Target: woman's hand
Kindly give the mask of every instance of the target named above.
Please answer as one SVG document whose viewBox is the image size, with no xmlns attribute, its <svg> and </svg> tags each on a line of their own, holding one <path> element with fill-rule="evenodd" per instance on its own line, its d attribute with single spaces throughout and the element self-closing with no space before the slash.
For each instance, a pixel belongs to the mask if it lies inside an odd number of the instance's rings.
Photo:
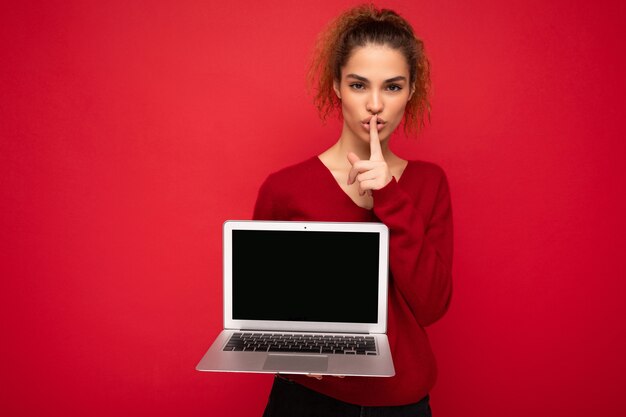
<svg viewBox="0 0 626 417">
<path fill-rule="evenodd" d="M 369 160 L 361 160 L 357 155 L 352 152 L 348 153 L 347 157 L 352 166 L 348 176 L 348 186 L 357 181 L 359 182 L 359 196 L 366 194 L 371 195 L 371 191 L 380 189 L 387 185 L 391 180 L 392 176 L 388 166 L 383 157 L 377 126 L 377 116 L 373 115 L 370 120 L 370 156 Z"/>
</svg>

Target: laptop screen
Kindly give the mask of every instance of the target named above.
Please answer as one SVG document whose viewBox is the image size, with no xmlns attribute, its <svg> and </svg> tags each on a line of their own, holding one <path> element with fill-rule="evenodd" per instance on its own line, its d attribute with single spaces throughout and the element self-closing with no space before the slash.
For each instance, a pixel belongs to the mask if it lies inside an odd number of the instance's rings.
<svg viewBox="0 0 626 417">
<path fill-rule="evenodd" d="M 239 320 L 300 321 L 309 322 L 376 323 L 378 318 L 379 286 L 379 232 L 280 230 L 233 230 L 232 235 L 232 319 Z"/>
</svg>

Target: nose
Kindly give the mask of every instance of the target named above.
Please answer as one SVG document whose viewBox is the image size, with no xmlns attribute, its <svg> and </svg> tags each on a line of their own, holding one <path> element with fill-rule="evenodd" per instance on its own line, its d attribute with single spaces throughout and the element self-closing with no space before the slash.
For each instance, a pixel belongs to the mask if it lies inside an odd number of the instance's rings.
<svg viewBox="0 0 626 417">
<path fill-rule="evenodd" d="M 368 98 L 366 106 L 367 111 L 368 111 L 372 114 L 377 114 L 383 111 L 383 104 L 382 97 L 378 91 L 372 91 Z"/>
</svg>

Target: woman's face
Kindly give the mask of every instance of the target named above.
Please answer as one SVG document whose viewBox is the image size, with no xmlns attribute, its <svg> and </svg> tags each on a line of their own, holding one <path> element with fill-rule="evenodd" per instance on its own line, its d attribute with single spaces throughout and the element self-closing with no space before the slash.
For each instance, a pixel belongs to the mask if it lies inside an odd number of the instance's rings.
<svg viewBox="0 0 626 417">
<path fill-rule="evenodd" d="M 381 141 L 387 139 L 400 123 L 402 119 L 406 105 L 412 95 L 409 83 L 409 66 L 401 52 L 384 45 L 377 45 L 369 44 L 353 51 L 348 61 L 341 71 L 341 82 L 335 82 L 334 88 L 336 93 L 341 100 L 344 123 L 344 134 L 350 132 L 356 138 L 369 142 L 369 118 L 376 113 L 378 117 L 378 130 Z"/>
</svg>

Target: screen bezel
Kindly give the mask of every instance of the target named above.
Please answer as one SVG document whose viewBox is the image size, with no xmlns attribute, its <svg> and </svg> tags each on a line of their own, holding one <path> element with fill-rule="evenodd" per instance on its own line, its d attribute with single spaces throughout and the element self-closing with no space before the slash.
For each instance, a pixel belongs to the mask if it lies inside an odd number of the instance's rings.
<svg viewBox="0 0 626 417">
<path fill-rule="evenodd" d="M 294 221 L 242 220 L 228 220 L 223 223 L 223 251 L 224 329 L 231 329 L 289 331 L 343 332 L 366 333 L 386 333 L 387 325 L 388 272 L 388 261 L 389 231 L 387 226 L 382 223 L 372 222 L 328 222 Z M 276 230 L 309 231 L 374 232 L 379 234 L 379 256 L 378 314 L 376 323 L 337 323 L 296 321 L 241 320 L 232 318 L 232 265 L 231 256 L 233 230 Z"/>
</svg>

